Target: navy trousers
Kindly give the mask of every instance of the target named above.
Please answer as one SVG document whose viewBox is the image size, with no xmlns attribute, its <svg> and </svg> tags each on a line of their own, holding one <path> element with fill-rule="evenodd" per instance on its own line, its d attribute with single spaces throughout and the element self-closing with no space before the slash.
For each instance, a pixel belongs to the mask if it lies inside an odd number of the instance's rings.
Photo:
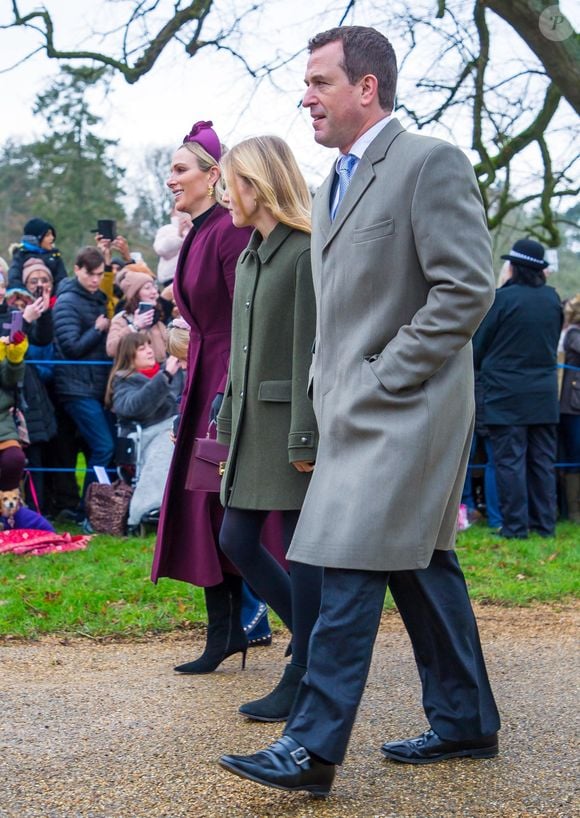
<svg viewBox="0 0 580 818">
<path fill-rule="evenodd" d="M 530 529 L 544 536 L 554 536 L 557 516 L 557 502 L 555 466 L 557 451 L 557 426 L 553 424 L 534 424 L 518 426 L 502 426 L 496 425 L 488 427 L 496 466 L 496 477 L 502 520 L 502 534 L 511 537 L 526 537 Z"/>
<path fill-rule="evenodd" d="M 422 685 L 424 710 L 431 727 L 441 738 L 458 741 L 491 735 L 499 729 L 500 721 L 486 671 L 477 628 L 461 569 L 454 551 L 435 551 L 428 568 L 416 571 L 378 572 L 324 568 L 321 611 L 311 637 L 307 673 L 302 682 L 284 732 L 312 752 L 331 763 L 342 764 L 367 678 L 387 585 L 392 593 L 411 640 Z"/>
</svg>

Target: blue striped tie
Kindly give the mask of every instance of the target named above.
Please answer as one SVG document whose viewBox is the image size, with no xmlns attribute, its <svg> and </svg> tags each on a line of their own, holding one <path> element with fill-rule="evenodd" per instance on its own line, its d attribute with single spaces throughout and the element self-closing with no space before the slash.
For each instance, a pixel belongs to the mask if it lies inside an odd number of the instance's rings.
<svg viewBox="0 0 580 818">
<path fill-rule="evenodd" d="M 335 204 L 332 209 L 331 214 L 331 219 L 334 220 L 336 213 L 350 183 L 353 174 L 360 158 L 353 154 L 348 154 L 339 160 L 338 173 L 339 178 L 338 189 L 338 197 Z"/>
</svg>

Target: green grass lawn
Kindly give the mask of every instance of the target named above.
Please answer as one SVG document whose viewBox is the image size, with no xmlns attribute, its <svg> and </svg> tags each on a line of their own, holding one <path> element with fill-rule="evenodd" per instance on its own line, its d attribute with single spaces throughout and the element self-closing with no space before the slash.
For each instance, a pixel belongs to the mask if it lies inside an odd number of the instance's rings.
<svg viewBox="0 0 580 818">
<path fill-rule="evenodd" d="M 138 637 L 147 634 L 190 628 L 205 619 L 202 590 L 180 582 L 163 578 L 155 587 L 149 578 L 154 543 L 154 535 L 143 538 L 117 538 L 99 535 L 93 538 L 87 550 L 42 556 L 0 556 L 0 638 L 13 637 L 32 639 L 44 634 Z M 555 538 L 543 539 L 535 535 L 524 541 L 501 540 L 481 523 L 458 535 L 457 550 L 473 599 L 502 605 L 526 605 L 536 602 L 570 601 L 578 592 L 577 562 L 580 527 L 569 523 L 560 523 Z"/>
</svg>

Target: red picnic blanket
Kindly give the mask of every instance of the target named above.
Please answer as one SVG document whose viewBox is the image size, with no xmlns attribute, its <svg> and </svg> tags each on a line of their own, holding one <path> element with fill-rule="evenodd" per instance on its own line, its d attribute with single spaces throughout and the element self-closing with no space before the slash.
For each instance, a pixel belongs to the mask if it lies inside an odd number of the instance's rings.
<svg viewBox="0 0 580 818">
<path fill-rule="evenodd" d="M 59 534 L 50 531 L 31 529 L 13 529 L 0 532 L 0 554 L 37 555 L 86 549 L 92 536 L 85 535 L 72 535 L 67 532 Z"/>
</svg>

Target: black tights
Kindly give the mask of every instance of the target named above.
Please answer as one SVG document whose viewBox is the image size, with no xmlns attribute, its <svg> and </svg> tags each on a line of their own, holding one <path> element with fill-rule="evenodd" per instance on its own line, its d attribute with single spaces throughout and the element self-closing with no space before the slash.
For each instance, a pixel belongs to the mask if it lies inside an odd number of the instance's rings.
<svg viewBox="0 0 580 818">
<path fill-rule="evenodd" d="M 290 576 L 262 544 L 260 536 L 269 511 L 245 510 L 228 507 L 225 512 L 220 534 L 220 546 L 222 550 L 241 573 L 254 592 L 272 608 L 292 633 L 292 663 L 305 667 L 307 663 L 308 647 L 311 632 L 319 613 L 321 588 L 322 568 L 296 562 L 290 564 Z M 288 550 L 298 519 L 299 511 L 282 511 L 285 552 Z"/>
</svg>

